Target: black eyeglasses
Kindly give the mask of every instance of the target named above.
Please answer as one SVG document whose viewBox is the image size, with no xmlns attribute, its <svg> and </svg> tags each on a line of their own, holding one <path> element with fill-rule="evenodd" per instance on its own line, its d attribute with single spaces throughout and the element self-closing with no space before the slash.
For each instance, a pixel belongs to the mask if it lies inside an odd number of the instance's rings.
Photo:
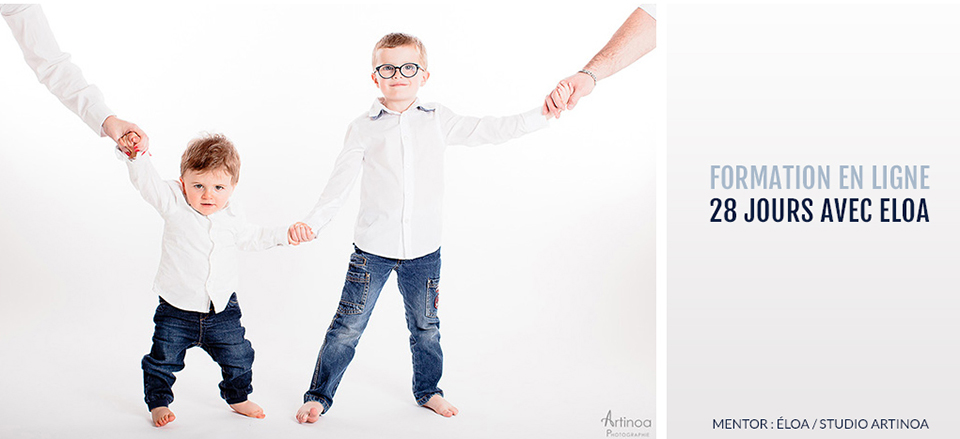
<svg viewBox="0 0 960 439">
<path fill-rule="evenodd" d="M 397 66 L 389 64 L 383 64 L 375 68 L 376 71 L 381 78 L 385 79 L 389 79 L 393 78 L 398 70 L 403 77 L 407 78 L 411 78 L 417 75 L 417 74 L 421 68 L 417 63 L 406 63 L 400 66 Z"/>
</svg>

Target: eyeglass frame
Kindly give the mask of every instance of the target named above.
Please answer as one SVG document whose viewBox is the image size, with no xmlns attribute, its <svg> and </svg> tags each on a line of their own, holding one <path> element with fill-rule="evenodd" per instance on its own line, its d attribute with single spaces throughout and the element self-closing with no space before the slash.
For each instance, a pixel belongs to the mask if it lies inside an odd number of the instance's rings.
<svg viewBox="0 0 960 439">
<path fill-rule="evenodd" d="M 377 75 L 383 79 L 391 79 L 395 77 L 399 73 L 402 77 L 407 78 L 413 78 L 418 74 L 420 70 L 426 71 L 426 69 L 416 63 L 410 62 L 403 64 L 399 66 L 385 63 L 375 67 L 375 71 Z M 402 68 L 408 65 L 412 65 L 417 68 L 416 72 L 412 75 L 408 76 L 402 73 Z M 380 67 L 381 68 L 387 66 L 391 66 L 394 70 L 394 74 L 389 77 L 385 77 L 380 71 Z"/>
</svg>

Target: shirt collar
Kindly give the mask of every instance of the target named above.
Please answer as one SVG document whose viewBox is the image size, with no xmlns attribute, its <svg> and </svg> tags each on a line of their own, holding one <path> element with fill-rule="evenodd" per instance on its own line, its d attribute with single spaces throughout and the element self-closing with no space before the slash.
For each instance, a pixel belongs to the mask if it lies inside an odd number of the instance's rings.
<svg viewBox="0 0 960 439">
<path fill-rule="evenodd" d="M 396 112 L 388 109 L 382 103 L 380 98 L 376 98 L 368 113 L 371 120 L 378 120 L 384 114 L 400 114 Z M 424 112 L 432 112 L 436 110 L 436 105 L 431 103 L 421 104 L 418 97 L 411 106 L 411 107 Z"/>
</svg>

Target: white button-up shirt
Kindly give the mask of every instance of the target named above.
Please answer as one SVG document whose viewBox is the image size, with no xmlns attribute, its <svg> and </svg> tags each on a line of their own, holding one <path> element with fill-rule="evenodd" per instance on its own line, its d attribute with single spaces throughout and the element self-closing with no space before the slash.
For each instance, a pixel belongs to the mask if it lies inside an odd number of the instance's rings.
<svg viewBox="0 0 960 439">
<path fill-rule="evenodd" d="M 0 4 L 0 13 L 10 28 L 24 55 L 25 61 L 35 73 L 39 81 L 69 109 L 79 116 L 88 126 L 101 136 L 105 136 L 101 127 L 104 120 L 114 113 L 105 105 L 103 96 L 97 87 L 86 82 L 79 67 L 71 62 L 69 54 L 62 52 L 50 28 L 47 20 L 40 6 L 36 4 Z"/>
<path fill-rule="evenodd" d="M 187 203 L 179 181 L 162 181 L 151 162 L 148 154 L 131 161 L 117 151 L 118 156 L 126 162 L 132 183 L 146 201 L 154 207 L 164 219 L 161 260 L 153 287 L 155 292 L 174 307 L 187 311 L 208 312 L 212 303 L 218 313 L 225 308 L 230 297 L 237 289 L 239 275 L 238 250 L 260 250 L 287 244 L 287 227 L 266 228 L 247 223 L 232 201 L 223 209 L 208 216 L 201 215 Z"/>
<path fill-rule="evenodd" d="M 444 153 L 447 145 L 463 145 L 472 146 L 503 142 L 546 127 L 547 121 L 538 108 L 522 114 L 505 117 L 469 117 L 457 115 L 442 105 L 413 103 L 407 111 L 400 113 L 389 110 L 377 99 L 368 112 L 353 121 L 348 127 L 344 147 L 335 164 L 334 170 L 315 207 L 304 221 L 317 233 L 330 221 L 344 202 L 362 169 L 360 210 L 356 221 L 354 243 L 363 250 L 384 257 L 396 259 L 412 259 L 434 252 L 441 246 L 441 207 L 444 188 Z"/>
</svg>

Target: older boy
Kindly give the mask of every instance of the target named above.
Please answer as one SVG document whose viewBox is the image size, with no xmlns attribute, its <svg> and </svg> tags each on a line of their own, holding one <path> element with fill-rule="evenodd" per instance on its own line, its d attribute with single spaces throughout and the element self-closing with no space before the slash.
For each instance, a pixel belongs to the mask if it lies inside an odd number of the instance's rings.
<svg viewBox="0 0 960 439">
<path fill-rule="evenodd" d="M 223 379 L 220 384 L 221 396 L 237 413 L 256 418 L 264 418 L 263 410 L 247 398 L 251 392 L 253 348 L 246 338 L 236 294 L 238 283 L 238 250 L 261 250 L 289 243 L 293 245 L 312 239 L 312 233 L 304 224 L 298 223 L 288 227 L 266 228 L 248 224 L 229 201 L 239 179 L 240 159 L 233 145 L 224 135 L 205 136 L 191 141 L 182 157 L 180 181 L 165 181 L 160 178 L 147 155 L 135 155 L 126 161 L 131 181 L 146 201 L 152 205 L 164 219 L 161 260 L 153 289 L 161 298 L 154 317 L 155 327 L 152 350 L 143 359 L 145 401 L 150 409 L 154 424 L 159 427 L 176 419 L 168 407 L 173 400 L 172 386 L 175 380 L 174 373 L 183 369 L 186 349 L 199 345 L 221 366 Z M 120 140 L 135 149 L 135 133 Z"/>
<path fill-rule="evenodd" d="M 323 342 L 309 391 L 304 396 L 304 403 L 295 416 L 299 422 L 316 422 L 331 406 L 334 394 L 350 361 L 380 292 L 392 271 L 396 271 L 398 284 L 404 303 L 413 361 L 413 392 L 417 403 L 447 417 L 455 416 L 459 410 L 444 399 L 438 384 L 442 371 L 438 310 L 439 292 L 441 215 L 444 151 L 450 144 L 475 145 L 502 142 L 545 127 L 547 118 L 541 115 L 539 107 L 524 114 L 500 118 L 479 118 L 459 116 L 441 105 L 420 103 L 416 94 L 429 78 L 426 50 L 418 38 L 405 34 L 395 33 L 384 36 L 374 47 L 372 79 L 382 94 L 368 112 L 353 121 L 348 128 L 344 147 L 336 162 L 334 170 L 316 206 L 304 222 L 318 231 L 327 224 L 342 205 L 362 168 L 360 209 L 355 230 L 355 251 L 351 256 L 340 304 Z"/>
</svg>

